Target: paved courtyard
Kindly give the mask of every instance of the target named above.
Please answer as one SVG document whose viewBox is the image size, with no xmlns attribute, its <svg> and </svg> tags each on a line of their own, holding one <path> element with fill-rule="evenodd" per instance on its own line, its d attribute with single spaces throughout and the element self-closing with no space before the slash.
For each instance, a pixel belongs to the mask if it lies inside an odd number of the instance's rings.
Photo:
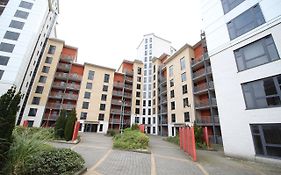
<svg viewBox="0 0 281 175">
<path fill-rule="evenodd" d="M 192 162 L 179 147 L 173 144 L 163 141 L 162 137 L 154 136 L 150 136 L 150 142 L 151 154 L 138 153 L 134 152 L 122 151 L 112 149 L 112 137 L 107 137 L 101 134 L 89 133 L 81 133 L 81 141 L 78 145 L 62 144 L 54 144 L 58 147 L 68 147 L 81 154 L 85 159 L 88 170 L 85 174 L 88 175 L 147 175 L 206 175 L 281 175 L 281 167 L 276 167 L 264 164 L 238 160 L 224 157 L 222 152 L 208 151 L 203 151 L 201 150 L 197 151 L 198 157 L 198 162 Z"/>
</svg>

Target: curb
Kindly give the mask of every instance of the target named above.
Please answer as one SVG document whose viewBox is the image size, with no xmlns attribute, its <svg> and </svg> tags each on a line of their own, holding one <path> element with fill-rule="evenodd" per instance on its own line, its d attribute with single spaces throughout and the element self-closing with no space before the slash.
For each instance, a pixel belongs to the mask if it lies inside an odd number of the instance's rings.
<svg viewBox="0 0 281 175">
<path fill-rule="evenodd" d="M 75 175 L 81 175 L 87 172 L 87 167 L 83 167 L 83 168 L 74 174 Z"/>
</svg>

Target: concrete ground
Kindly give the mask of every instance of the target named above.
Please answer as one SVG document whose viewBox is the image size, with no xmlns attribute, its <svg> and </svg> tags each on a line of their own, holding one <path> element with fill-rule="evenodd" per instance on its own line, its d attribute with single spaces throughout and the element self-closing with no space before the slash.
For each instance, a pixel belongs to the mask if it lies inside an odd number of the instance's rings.
<svg viewBox="0 0 281 175">
<path fill-rule="evenodd" d="M 196 162 L 191 161 L 187 155 L 175 145 L 164 141 L 162 137 L 154 136 L 150 136 L 150 142 L 151 154 L 138 153 L 134 152 L 122 151 L 112 149 L 112 137 L 107 137 L 101 134 L 91 133 L 81 133 L 81 141 L 78 145 L 60 144 L 53 144 L 57 147 L 68 147 L 81 154 L 85 160 L 88 171 L 84 174 L 89 175 L 98 175 L 102 174 L 107 175 L 157 175 L 217 175 L 281 175 L 281 167 L 276 167 L 264 164 L 238 160 L 225 157 L 222 152 L 197 150 L 198 161 Z"/>
</svg>

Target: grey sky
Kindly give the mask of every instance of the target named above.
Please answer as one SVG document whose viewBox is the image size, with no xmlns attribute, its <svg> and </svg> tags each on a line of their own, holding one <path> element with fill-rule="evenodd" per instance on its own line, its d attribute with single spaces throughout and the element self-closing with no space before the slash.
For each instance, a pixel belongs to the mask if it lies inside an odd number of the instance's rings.
<svg viewBox="0 0 281 175">
<path fill-rule="evenodd" d="M 200 38 L 201 20 L 199 4 L 199 0 L 98 0 L 84 0 L 80 1 L 74 0 L 60 0 L 60 12 L 57 30 L 58 38 L 66 41 L 66 44 L 78 47 L 78 63 L 88 62 L 114 68 L 118 68 L 123 59 L 127 59 L 131 60 L 135 59 L 137 54 L 136 49 L 144 34 L 154 33 L 158 36 L 171 41 L 173 46 L 178 49 L 186 43 L 195 44 Z"/>
</svg>

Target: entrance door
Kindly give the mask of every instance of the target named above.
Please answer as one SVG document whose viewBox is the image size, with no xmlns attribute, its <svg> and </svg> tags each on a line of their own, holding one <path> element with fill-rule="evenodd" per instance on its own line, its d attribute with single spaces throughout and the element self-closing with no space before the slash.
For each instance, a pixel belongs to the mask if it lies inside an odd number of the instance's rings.
<svg viewBox="0 0 281 175">
<path fill-rule="evenodd" d="M 97 124 L 85 124 L 84 131 L 85 132 L 97 132 Z"/>
</svg>

